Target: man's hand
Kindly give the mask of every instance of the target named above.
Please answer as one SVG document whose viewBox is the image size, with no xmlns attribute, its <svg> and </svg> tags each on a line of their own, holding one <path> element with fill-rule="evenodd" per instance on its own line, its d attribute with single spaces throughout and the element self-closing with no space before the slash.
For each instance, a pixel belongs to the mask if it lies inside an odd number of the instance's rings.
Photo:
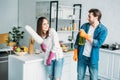
<svg viewBox="0 0 120 80">
<path fill-rule="evenodd" d="M 78 50 L 76 49 L 74 49 L 74 54 L 73 59 L 74 61 L 78 61 Z"/>
<path fill-rule="evenodd" d="M 90 38 L 90 34 L 89 36 L 82 28 L 79 33 L 81 37 L 82 37 L 88 40 Z"/>
</svg>

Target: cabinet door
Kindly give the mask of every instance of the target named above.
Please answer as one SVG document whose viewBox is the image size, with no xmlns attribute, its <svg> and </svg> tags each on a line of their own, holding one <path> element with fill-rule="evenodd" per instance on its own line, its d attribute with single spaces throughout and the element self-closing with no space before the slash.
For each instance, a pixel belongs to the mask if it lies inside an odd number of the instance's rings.
<svg viewBox="0 0 120 80">
<path fill-rule="evenodd" d="M 17 59 L 11 56 L 9 56 L 9 63 L 8 61 L 9 65 L 8 63 L 8 68 L 9 72 L 8 70 L 9 75 L 8 73 L 9 77 L 9 80 L 23 80 L 23 66 L 21 62 Z"/>
<path fill-rule="evenodd" d="M 8 80 L 8 62 L 0 62 L 0 74 L 1 80 Z"/>
<path fill-rule="evenodd" d="M 62 75 L 62 79 L 60 80 L 77 80 L 77 63 L 73 61 L 73 52 L 69 53 L 66 53 L 66 55 L 69 55 L 65 57 L 64 60 L 63 70 Z"/>
<path fill-rule="evenodd" d="M 73 57 L 71 57 L 71 72 L 70 70 L 71 74 L 71 80 L 77 80 L 77 62 L 73 61 Z"/>
<path fill-rule="evenodd" d="M 74 3 L 75 6 L 73 7 L 74 6 L 69 6 L 59 5 L 58 10 L 58 25 L 57 23 L 58 26 L 57 31 L 61 30 L 64 31 L 76 31 L 77 30 L 78 32 L 81 22 L 81 4 L 77 5 L 77 9 L 75 4 Z"/>
<path fill-rule="evenodd" d="M 113 63 L 112 67 L 113 67 L 111 71 L 113 72 L 112 76 L 113 76 L 112 80 L 120 80 L 120 55 L 113 55 Z"/>
<path fill-rule="evenodd" d="M 101 51 L 100 50 L 100 54 L 99 58 L 100 56 L 99 61 L 99 76 L 109 79 L 110 78 L 111 70 L 112 60 L 111 62 L 112 58 L 111 60 L 112 56 L 112 54 L 107 52 Z"/>
<path fill-rule="evenodd" d="M 58 3 L 60 2 L 57 1 L 51 1 L 50 4 L 50 26 L 52 27 L 56 27 L 56 29 L 57 31 L 62 30 L 78 30 L 79 26 L 80 28 L 81 20 L 81 9 L 82 5 L 80 4 L 73 4 L 73 6 L 63 5 Z M 76 23 L 75 26 L 74 28 L 74 23 Z"/>
<path fill-rule="evenodd" d="M 70 56 L 65 56 L 64 61 L 62 73 L 62 77 L 61 80 L 70 80 L 70 70 L 71 64 L 70 66 L 71 61 L 70 63 L 71 59 Z"/>
<path fill-rule="evenodd" d="M 23 73 L 24 79 L 25 80 L 46 80 L 46 70 L 44 64 L 41 62 L 33 62 L 35 63 L 24 64 L 24 69 L 23 67 L 24 71 L 23 69 L 24 73 L 23 71 L 24 75 Z"/>
</svg>

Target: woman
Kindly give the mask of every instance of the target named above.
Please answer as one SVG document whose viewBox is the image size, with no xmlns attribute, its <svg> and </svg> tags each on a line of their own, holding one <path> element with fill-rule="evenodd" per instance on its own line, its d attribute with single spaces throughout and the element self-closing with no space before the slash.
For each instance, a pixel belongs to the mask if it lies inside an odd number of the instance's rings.
<svg viewBox="0 0 120 80">
<path fill-rule="evenodd" d="M 44 41 L 43 40 L 44 44 L 45 45 L 41 45 L 41 48 L 45 54 L 45 61 L 44 61 L 47 66 L 47 72 L 49 79 L 50 80 L 60 80 L 61 78 L 62 73 L 63 61 L 63 53 L 61 48 L 59 44 L 59 41 L 57 33 L 54 29 L 49 27 L 49 24 L 47 18 L 44 17 L 40 17 L 37 22 L 37 31 L 38 35 L 42 37 Z"/>
</svg>

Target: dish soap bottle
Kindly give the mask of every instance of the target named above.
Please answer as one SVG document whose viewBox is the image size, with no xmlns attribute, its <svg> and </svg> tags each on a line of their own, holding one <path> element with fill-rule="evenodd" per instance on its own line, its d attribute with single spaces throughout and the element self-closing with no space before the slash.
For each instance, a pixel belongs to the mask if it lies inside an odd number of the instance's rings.
<svg viewBox="0 0 120 80">
<path fill-rule="evenodd" d="M 85 38 L 81 37 L 79 37 L 78 45 L 84 45 L 85 43 Z"/>
<path fill-rule="evenodd" d="M 34 52 L 34 42 L 35 42 L 33 38 L 30 38 L 29 44 L 29 48 L 28 52 L 29 54 L 33 54 Z"/>
<path fill-rule="evenodd" d="M 77 28 L 76 23 L 73 23 L 73 30 L 77 30 Z"/>
</svg>

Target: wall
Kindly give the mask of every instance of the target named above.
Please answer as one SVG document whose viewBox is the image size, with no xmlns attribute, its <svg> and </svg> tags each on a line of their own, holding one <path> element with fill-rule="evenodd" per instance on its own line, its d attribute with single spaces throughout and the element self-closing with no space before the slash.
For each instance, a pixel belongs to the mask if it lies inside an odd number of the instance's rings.
<svg viewBox="0 0 120 80">
<path fill-rule="evenodd" d="M 113 0 L 73 0 L 75 1 L 71 0 L 72 1 L 68 0 L 58 0 L 62 2 L 60 3 L 67 5 L 65 4 L 69 5 L 67 4 L 72 5 L 73 3 L 77 3 L 82 4 L 82 19 L 81 23 L 83 24 L 83 23 L 87 22 L 88 10 L 92 8 L 96 8 L 100 9 L 102 13 L 102 17 L 101 21 L 108 29 L 108 35 L 106 40 L 105 43 L 111 43 L 109 44 L 117 42 L 120 43 L 120 38 L 118 38 L 119 31 L 120 29 L 119 25 L 120 21 L 119 17 L 120 15 L 120 5 L 119 7 L 120 0 L 114 0 L 114 3 Z"/>
<path fill-rule="evenodd" d="M 35 0 L 19 0 L 19 26 L 23 27 L 24 30 L 25 25 L 30 25 L 35 31 L 36 27 L 36 23 L 35 10 Z M 25 39 L 21 40 L 21 45 L 25 45 L 28 46 L 29 44 L 29 40 L 30 36 L 25 30 L 24 38 Z"/>
<path fill-rule="evenodd" d="M 0 33 L 4 33 L 9 32 L 9 30 L 12 28 L 10 27 L 17 26 L 18 22 L 18 0 L 0 0 Z"/>
<path fill-rule="evenodd" d="M 120 42 L 120 38 L 118 38 L 119 30 L 120 30 L 119 26 L 120 20 L 119 21 L 120 12 L 120 8 L 119 6 L 120 0 L 114 0 L 114 2 L 111 0 L 98 0 L 100 1 L 94 0 L 70 0 L 72 1 L 68 0 L 58 0 L 61 4 L 68 5 L 72 5 L 74 3 L 78 3 L 82 4 L 83 8 L 82 9 L 82 24 L 86 22 L 87 20 L 88 10 L 92 8 L 97 8 L 101 10 L 103 15 L 102 18 L 101 22 L 105 24 L 107 26 L 108 30 L 109 31 L 108 36 L 105 42 L 105 43 L 109 43 Z M 0 18 L 0 33 L 4 33 L 9 31 L 12 28 L 10 27 L 17 26 L 18 24 L 18 0 L 11 0 L 13 1 L 5 0 L 1 0 L 0 3 L 0 12 L 1 10 L 0 16 L 1 20 Z M 35 30 L 36 26 L 36 22 L 35 15 L 36 17 L 35 8 L 35 2 L 38 1 L 51 1 L 49 0 L 19 0 L 19 25 L 23 27 L 27 24 L 32 25 L 30 26 L 35 26 L 33 27 Z M 26 40 L 28 43 L 28 39 L 27 41 L 25 37 L 23 44 Z M 29 35 L 24 34 L 27 36 Z"/>
<path fill-rule="evenodd" d="M 79 3 L 83 4 L 82 13 L 82 23 L 86 22 L 87 20 L 88 10 L 92 8 L 96 8 L 100 9 L 102 13 L 102 17 L 101 22 L 107 26 L 108 30 L 108 36 L 105 42 L 106 43 L 112 43 L 119 42 L 120 44 L 120 38 L 118 38 L 118 34 L 120 34 L 119 30 L 120 30 L 119 24 L 120 22 L 119 15 L 120 17 L 120 5 L 119 7 L 120 0 L 113 0 L 115 1 L 111 0 L 79 0 Z"/>
<path fill-rule="evenodd" d="M 118 0 L 114 0 L 114 2 L 111 0 L 98 0 L 100 1 L 96 0 L 70 0 L 72 1 L 68 0 L 57 0 L 60 1 L 61 4 L 68 5 L 72 5 L 74 3 L 79 4 L 77 3 L 82 4 L 82 24 L 86 22 L 87 22 L 88 10 L 92 8 L 96 8 L 100 9 L 103 15 L 101 21 L 104 25 L 105 23 L 105 27 L 106 25 L 108 29 L 108 35 L 106 40 L 105 43 L 111 43 L 120 42 L 120 38 L 118 38 L 119 30 L 120 30 L 119 25 L 120 21 L 119 19 L 120 13 L 120 9 L 119 5 L 120 1 Z M 27 23 L 28 24 L 30 25 L 35 27 L 33 27 L 35 30 L 36 26 L 36 22 L 35 15 L 36 17 L 35 8 L 35 2 L 38 1 L 45 1 L 43 0 L 20 0 L 21 7 L 19 16 L 20 17 L 19 24 L 24 27 Z M 28 40 L 26 40 L 26 38 L 25 37 L 24 42 L 26 41 L 28 42 Z M 47 1 L 51 1 L 49 0 L 44 0 Z M 26 36 L 28 36 L 27 34 Z"/>
<path fill-rule="evenodd" d="M 36 16 L 36 2 L 41 1 L 50 1 L 48 0 L 19 0 L 19 24 L 22 28 L 23 27 L 24 30 L 25 25 L 30 25 L 36 32 L 36 25 L 37 21 Z M 29 46 L 29 43 L 30 35 L 25 31 L 24 37 L 25 35 L 24 40 L 21 40 L 21 45 L 24 45 Z"/>
</svg>

